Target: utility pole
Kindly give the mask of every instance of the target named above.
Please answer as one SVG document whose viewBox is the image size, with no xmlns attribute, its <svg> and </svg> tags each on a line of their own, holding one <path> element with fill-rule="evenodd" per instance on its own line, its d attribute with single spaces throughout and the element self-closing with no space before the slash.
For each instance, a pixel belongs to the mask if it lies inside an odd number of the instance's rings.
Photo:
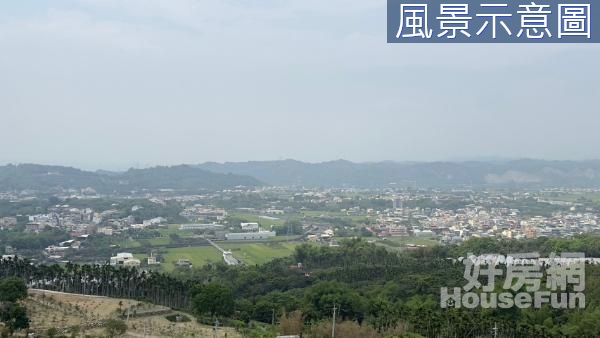
<svg viewBox="0 0 600 338">
<path fill-rule="evenodd" d="M 273 307 L 272 312 L 272 325 L 274 325 L 275 319 L 275 310 Z"/>
<path fill-rule="evenodd" d="M 333 311 L 332 329 L 332 333 L 331 336 L 333 338 L 335 337 L 335 329 L 336 311 L 337 309 L 334 302 Z"/>
<path fill-rule="evenodd" d="M 494 325 L 493 332 L 493 337 L 496 338 L 498 337 L 498 330 L 496 322 Z"/>
<path fill-rule="evenodd" d="M 213 329 L 213 337 L 216 338 L 217 338 L 217 331 L 219 327 L 220 322 L 219 324 L 218 318 L 217 320 L 216 318 L 215 323 Z"/>
</svg>

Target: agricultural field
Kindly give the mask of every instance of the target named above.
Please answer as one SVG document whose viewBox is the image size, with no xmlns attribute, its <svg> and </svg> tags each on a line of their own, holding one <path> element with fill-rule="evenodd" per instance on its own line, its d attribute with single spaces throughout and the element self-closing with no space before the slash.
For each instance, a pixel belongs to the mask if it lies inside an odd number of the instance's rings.
<svg viewBox="0 0 600 338">
<path fill-rule="evenodd" d="M 167 227 L 160 228 L 161 237 L 141 239 L 121 239 L 113 243 L 119 245 L 119 250 L 126 252 L 128 248 L 134 250 L 134 256 L 145 265 L 146 259 L 151 251 L 160 256 L 160 270 L 167 272 L 173 271 L 176 267 L 175 263 L 180 259 L 188 259 L 192 265 L 198 267 L 210 263 L 223 262 L 222 254 L 214 247 L 207 245 L 184 246 L 175 248 L 164 246 L 174 243 L 170 235 L 176 234 L 183 238 L 193 236 L 193 231 L 181 231 L 178 224 L 172 224 Z M 248 265 L 262 264 L 274 258 L 287 256 L 291 254 L 297 244 L 298 236 L 277 236 L 261 242 L 243 243 L 217 242 L 226 250 L 231 250 L 235 256 Z M 280 219 L 267 219 L 256 215 L 239 213 L 235 215 L 251 221 L 256 221 L 262 224 L 282 224 L 286 221 Z"/>
<path fill-rule="evenodd" d="M 369 216 L 361 215 L 348 215 L 345 213 L 337 211 L 333 212 L 334 211 L 303 211 L 302 213 L 305 217 L 316 218 L 338 218 L 350 221 L 353 224 L 358 224 L 365 223 L 369 218 Z"/>
<path fill-rule="evenodd" d="M 266 241 L 264 242 L 242 243 L 236 243 L 220 242 L 217 244 L 226 250 L 231 250 L 234 256 L 243 262 L 250 265 L 261 264 L 265 263 L 275 258 L 288 256 L 292 254 L 299 242 L 286 242 Z M 168 272 L 173 270 L 178 259 L 187 259 L 191 262 L 193 266 L 198 267 L 208 263 L 215 263 L 223 261 L 222 254 L 215 248 L 211 246 L 193 246 L 189 247 L 173 248 L 166 249 L 162 255 L 163 261 L 161 264 L 163 270 Z M 145 262 L 146 255 L 136 255 L 137 258 Z"/>
<path fill-rule="evenodd" d="M 439 245 L 439 240 L 435 238 L 431 237 L 390 237 L 386 239 L 380 239 L 376 240 L 376 244 L 385 246 L 387 248 L 395 250 L 403 250 L 408 248 L 414 245 L 417 246 L 433 247 L 434 246 Z"/>
<path fill-rule="evenodd" d="M 141 243 L 139 241 L 130 239 L 122 239 L 112 243 L 118 245 L 120 248 L 125 249 L 133 248 L 137 248 L 141 247 Z"/>
<path fill-rule="evenodd" d="M 140 247 L 149 245 L 154 246 L 162 246 L 170 244 L 172 241 L 170 235 L 176 234 L 182 238 L 194 236 L 193 230 L 179 230 L 180 224 L 171 224 L 166 227 L 164 227 L 157 229 L 161 236 L 157 237 L 137 239 L 133 239 L 133 238 L 113 240 L 112 244 L 118 245 L 120 248 L 125 249 L 140 248 Z"/>
<path fill-rule="evenodd" d="M 152 246 L 157 246 L 166 245 L 171 243 L 171 239 L 168 237 L 158 237 L 154 238 L 146 239 Z"/>
<path fill-rule="evenodd" d="M 167 238 L 172 234 L 177 234 L 183 237 L 191 235 L 194 232 L 191 230 L 180 230 L 180 224 L 170 224 L 165 227 L 161 227 L 157 230 L 161 233 L 162 236 Z"/>
<path fill-rule="evenodd" d="M 261 264 L 265 263 L 275 258 L 288 256 L 292 254 L 295 247 L 300 243 L 294 242 L 263 242 L 259 243 L 220 243 L 219 245 L 226 250 L 231 250 L 232 254 L 243 262 L 250 265 Z"/>
<path fill-rule="evenodd" d="M 194 266 L 198 267 L 208 263 L 214 263 L 223 261 L 222 253 L 212 246 L 191 246 L 193 247 L 170 248 L 165 251 L 167 252 L 162 254 L 163 260 L 161 264 L 163 270 L 168 272 L 173 270 L 178 259 L 188 259 L 192 264 Z"/>
<path fill-rule="evenodd" d="M 214 337 L 212 328 L 198 323 L 194 320 L 187 322 L 174 323 L 167 320 L 166 315 L 179 313 L 168 308 L 134 300 L 72 294 L 39 290 L 30 290 L 30 295 L 25 302 L 31 322 L 31 328 L 39 334 L 45 333 L 49 328 L 56 328 L 60 334 L 76 337 L 94 336 L 99 337 L 106 335 L 102 326 L 105 319 L 122 319 L 126 321 L 128 328 L 126 333 L 120 337 Z M 241 337 L 236 331 L 230 328 L 220 328 L 218 336 L 225 336 L 234 338 Z M 121 317 L 128 308 L 131 315 L 129 319 Z M 134 310 L 136 314 L 145 313 L 148 315 L 133 315 Z M 184 315 L 191 317 L 188 313 Z"/>
</svg>

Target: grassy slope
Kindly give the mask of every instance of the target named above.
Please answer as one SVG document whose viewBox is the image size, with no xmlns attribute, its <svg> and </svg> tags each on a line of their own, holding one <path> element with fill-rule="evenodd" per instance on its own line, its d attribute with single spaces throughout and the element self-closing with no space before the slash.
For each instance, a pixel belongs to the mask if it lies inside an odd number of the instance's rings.
<svg viewBox="0 0 600 338">
<path fill-rule="evenodd" d="M 295 247 L 299 243 L 274 243 L 267 242 L 263 243 L 224 243 L 219 245 L 227 250 L 231 250 L 234 256 L 242 260 L 244 263 L 252 265 L 257 264 L 262 264 L 278 257 L 282 257 L 291 255 Z"/>
<path fill-rule="evenodd" d="M 110 318 L 118 318 L 118 308 L 125 309 L 140 303 L 134 300 L 81 295 L 37 290 L 29 290 L 30 296 L 25 302 L 31 322 L 31 328 L 38 333 L 44 333 L 47 329 L 52 327 L 69 329 L 76 326 L 80 328 L 80 336 L 88 335 L 99 336 L 105 336 L 104 328 L 87 328 L 87 324 Z M 198 323 L 194 320 L 183 323 L 170 323 L 163 315 L 140 317 L 131 317 L 128 323 L 128 333 L 119 337 L 213 337 L 212 328 Z M 222 338 L 227 332 L 227 337 L 241 337 L 232 328 L 222 328 L 219 333 Z M 143 308 L 163 308 L 145 302 Z"/>
<path fill-rule="evenodd" d="M 175 264 L 178 259 L 189 259 L 194 266 L 199 266 L 213 262 L 220 262 L 223 260 L 222 255 L 217 249 L 211 246 L 201 246 L 197 247 L 190 247 L 174 248 L 168 249 L 166 254 L 163 255 L 164 259 L 162 266 L 165 271 L 171 271 L 175 268 Z"/>
</svg>

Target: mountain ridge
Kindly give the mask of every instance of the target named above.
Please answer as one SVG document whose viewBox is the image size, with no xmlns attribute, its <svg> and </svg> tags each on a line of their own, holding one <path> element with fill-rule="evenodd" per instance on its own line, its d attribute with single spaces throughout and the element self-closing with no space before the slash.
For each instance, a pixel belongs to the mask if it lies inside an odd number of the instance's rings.
<svg viewBox="0 0 600 338">
<path fill-rule="evenodd" d="M 195 165 L 158 166 L 142 169 L 130 169 L 120 172 L 101 170 L 87 171 L 68 166 L 25 164 L 0 166 L 0 191 L 21 190 L 51 191 L 58 189 L 82 189 L 90 187 L 102 193 L 168 189 L 185 190 L 225 189 L 240 186 L 252 187 L 269 185 L 284 186 L 376 188 L 389 187 L 408 187 L 431 188 L 458 187 L 600 187 L 600 160 L 585 160 L 581 161 L 524 159 L 500 161 L 472 161 L 398 162 L 390 161 L 357 163 L 345 160 L 336 160 L 317 163 L 310 163 L 290 159 L 286 160 L 235 162 L 207 162 Z"/>
<path fill-rule="evenodd" d="M 143 169 L 132 169 L 122 172 L 112 172 L 99 170 L 94 172 L 65 166 L 29 164 L 9 164 L 0 167 L 0 191 L 23 190 L 50 191 L 64 189 L 80 189 L 91 188 L 102 193 L 148 190 L 173 189 L 178 190 L 195 190 L 232 188 L 238 186 L 260 186 L 264 184 L 254 178 L 243 175 L 224 174 L 213 172 L 187 165 L 167 166 L 160 166 Z"/>
<path fill-rule="evenodd" d="M 345 160 L 338 160 L 315 163 L 309 163 L 293 160 L 233 162 L 218 163 L 214 162 L 206 162 L 196 166 L 211 171 L 223 173 L 246 174 L 271 185 L 328 186 L 380 187 L 394 185 L 415 185 L 421 187 L 466 186 L 506 186 L 517 185 L 550 187 L 555 186 L 600 186 L 600 160 L 585 160 L 579 161 L 555 160 L 517 159 L 518 160 L 480 161 L 466 161 L 398 162 L 390 161 L 357 163 Z"/>
</svg>

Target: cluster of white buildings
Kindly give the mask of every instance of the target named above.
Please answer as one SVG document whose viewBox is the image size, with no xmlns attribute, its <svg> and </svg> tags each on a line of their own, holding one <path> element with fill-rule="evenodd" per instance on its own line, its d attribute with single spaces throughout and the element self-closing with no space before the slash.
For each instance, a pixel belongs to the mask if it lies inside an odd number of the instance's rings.
<svg viewBox="0 0 600 338">
<path fill-rule="evenodd" d="M 486 207 L 478 205 L 469 205 L 464 208 L 453 210 L 436 209 L 426 215 L 421 209 L 407 209 L 379 214 L 378 219 L 378 225 L 370 229 L 381 237 L 396 236 L 414 236 L 435 237 L 444 242 L 459 242 L 472 237 L 492 237 L 512 239 L 535 238 L 541 236 L 569 237 L 578 234 L 590 232 L 600 232 L 600 225 L 598 215 L 591 212 L 578 212 L 575 207 L 565 212 L 554 212 L 551 217 L 537 216 L 525 216 L 517 209 Z"/>
<path fill-rule="evenodd" d="M 15 217 L 0 217 L 0 230 L 10 229 L 11 228 L 17 225 L 17 218 Z"/>
<path fill-rule="evenodd" d="M 134 256 L 130 253 L 117 253 L 117 255 L 115 256 L 110 258 L 110 265 L 114 266 L 133 267 L 138 267 L 141 265 L 141 261 L 138 259 L 134 258 Z"/>
<path fill-rule="evenodd" d="M 181 211 L 180 215 L 186 218 L 192 222 L 207 223 L 218 222 L 222 221 L 227 217 L 227 213 L 224 209 L 215 207 L 208 205 L 196 204 L 196 205 L 188 207 Z"/>
</svg>

